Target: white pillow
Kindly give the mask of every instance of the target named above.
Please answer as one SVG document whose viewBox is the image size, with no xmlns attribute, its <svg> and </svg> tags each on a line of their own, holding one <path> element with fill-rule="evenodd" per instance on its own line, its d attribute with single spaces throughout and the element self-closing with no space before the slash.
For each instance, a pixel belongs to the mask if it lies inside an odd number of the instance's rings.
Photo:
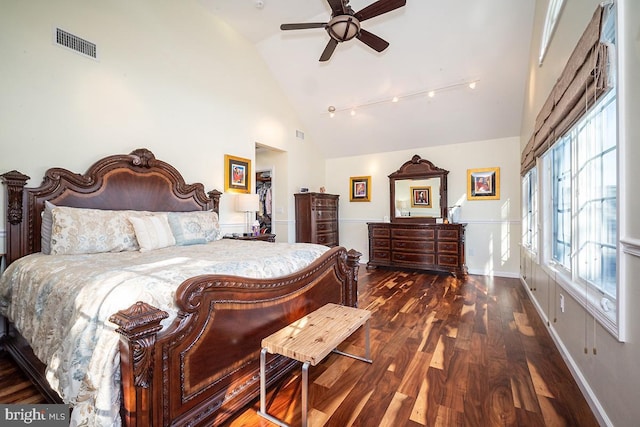
<svg viewBox="0 0 640 427">
<path fill-rule="evenodd" d="M 129 221 L 132 223 L 141 252 L 144 251 L 162 248 L 175 245 L 176 241 L 169 226 L 167 215 L 166 213 L 158 213 L 153 215 L 137 217 L 133 216 L 129 217 Z"/>
<path fill-rule="evenodd" d="M 52 217 L 52 209 L 56 207 L 54 204 L 46 200 L 44 209 L 42 213 L 41 232 L 41 252 L 48 255 L 51 251 L 51 239 L 53 218 Z"/>
<path fill-rule="evenodd" d="M 176 241 L 176 245 L 188 245 L 208 243 L 222 238 L 217 213 L 212 211 L 194 211 L 190 212 L 168 212 L 168 221 Z"/>
<path fill-rule="evenodd" d="M 52 209 L 51 254 L 57 255 L 62 254 L 86 254 L 108 252 L 133 251 L 139 249 L 134 229 L 128 217 L 138 215 L 142 216 L 150 213 L 134 211 L 117 211 L 66 207 L 59 206 Z"/>
</svg>

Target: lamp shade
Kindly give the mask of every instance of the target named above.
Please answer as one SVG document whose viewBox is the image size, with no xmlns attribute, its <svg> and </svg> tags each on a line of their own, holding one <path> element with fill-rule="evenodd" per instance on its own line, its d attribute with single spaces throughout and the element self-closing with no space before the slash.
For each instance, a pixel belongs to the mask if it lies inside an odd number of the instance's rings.
<svg viewBox="0 0 640 427">
<path fill-rule="evenodd" d="M 238 194 L 236 198 L 236 203 L 235 205 L 236 211 L 245 212 L 255 212 L 259 210 L 259 194 Z"/>
</svg>

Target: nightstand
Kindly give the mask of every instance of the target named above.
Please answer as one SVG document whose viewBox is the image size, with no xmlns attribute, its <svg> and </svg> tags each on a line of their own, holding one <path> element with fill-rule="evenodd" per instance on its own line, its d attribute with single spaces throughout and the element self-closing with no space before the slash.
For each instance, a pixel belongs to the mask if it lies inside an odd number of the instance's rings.
<svg viewBox="0 0 640 427">
<path fill-rule="evenodd" d="M 275 239 L 276 235 L 274 234 L 261 234 L 257 235 L 252 235 L 246 236 L 240 235 L 236 236 L 230 235 L 226 235 L 222 238 L 228 239 L 241 240 L 258 241 L 262 241 L 275 242 Z"/>
</svg>

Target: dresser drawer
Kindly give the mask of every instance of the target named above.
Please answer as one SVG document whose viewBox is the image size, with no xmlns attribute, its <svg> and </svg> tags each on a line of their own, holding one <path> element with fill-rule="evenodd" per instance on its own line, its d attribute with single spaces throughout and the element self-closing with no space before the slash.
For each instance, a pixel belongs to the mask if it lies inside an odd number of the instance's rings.
<svg viewBox="0 0 640 427">
<path fill-rule="evenodd" d="M 375 262 L 388 262 L 390 259 L 390 251 L 386 250 L 382 250 L 376 249 L 370 254 L 370 261 Z"/>
<path fill-rule="evenodd" d="M 390 236 L 390 232 L 389 228 L 383 227 L 385 228 L 379 227 L 371 227 L 371 237 L 376 238 L 389 238 Z"/>
<path fill-rule="evenodd" d="M 317 243 L 320 244 L 330 246 L 334 246 L 338 244 L 337 233 L 333 232 L 329 233 L 319 233 L 317 236 Z"/>
<path fill-rule="evenodd" d="M 458 254 L 459 245 L 457 241 L 447 242 L 438 241 L 438 253 L 457 254 Z"/>
<path fill-rule="evenodd" d="M 410 229 L 396 228 L 391 230 L 391 235 L 392 239 L 397 239 L 420 240 L 434 240 L 435 236 L 435 230 L 431 229 Z"/>
<path fill-rule="evenodd" d="M 338 199 L 336 198 L 318 198 L 314 197 L 312 200 L 312 207 L 315 208 L 320 208 L 335 209 L 338 205 Z"/>
<path fill-rule="evenodd" d="M 336 227 L 337 225 L 335 221 L 324 221 L 320 222 L 316 222 L 316 228 L 317 232 L 331 232 L 336 231 Z"/>
<path fill-rule="evenodd" d="M 439 229 L 438 232 L 438 240 L 451 240 L 458 241 L 460 237 L 458 229 Z"/>
<path fill-rule="evenodd" d="M 394 251 L 398 250 L 403 251 L 410 251 L 424 253 L 431 253 L 435 252 L 435 241 L 405 240 L 395 240 L 395 239 L 391 241 L 391 246 Z"/>
<path fill-rule="evenodd" d="M 459 257 L 456 255 L 440 255 L 439 253 L 438 258 L 438 264 L 442 266 L 456 267 L 459 266 Z"/>
<path fill-rule="evenodd" d="M 317 209 L 319 210 L 315 210 L 315 216 L 316 220 L 336 221 L 338 214 L 336 210 Z"/>
<path fill-rule="evenodd" d="M 397 252 L 392 252 L 392 261 L 395 262 L 405 264 L 416 264 L 415 268 L 421 268 L 427 265 L 435 265 L 435 253 L 430 254 Z"/>
<path fill-rule="evenodd" d="M 387 251 L 390 247 L 390 243 L 388 239 L 372 239 L 371 244 L 372 242 L 372 247 L 376 249 L 387 249 Z"/>
</svg>

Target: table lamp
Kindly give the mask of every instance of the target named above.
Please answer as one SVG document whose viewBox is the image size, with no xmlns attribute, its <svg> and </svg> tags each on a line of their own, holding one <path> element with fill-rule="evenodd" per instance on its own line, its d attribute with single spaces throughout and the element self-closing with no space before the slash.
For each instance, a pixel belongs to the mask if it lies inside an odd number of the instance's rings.
<svg viewBox="0 0 640 427">
<path fill-rule="evenodd" d="M 251 218 L 251 214 L 257 212 L 259 209 L 259 194 L 238 194 L 236 198 L 236 203 L 235 205 L 236 211 L 245 212 L 246 219 L 245 230 L 245 235 L 248 236 L 252 234 L 251 231 L 252 222 Z"/>
</svg>

